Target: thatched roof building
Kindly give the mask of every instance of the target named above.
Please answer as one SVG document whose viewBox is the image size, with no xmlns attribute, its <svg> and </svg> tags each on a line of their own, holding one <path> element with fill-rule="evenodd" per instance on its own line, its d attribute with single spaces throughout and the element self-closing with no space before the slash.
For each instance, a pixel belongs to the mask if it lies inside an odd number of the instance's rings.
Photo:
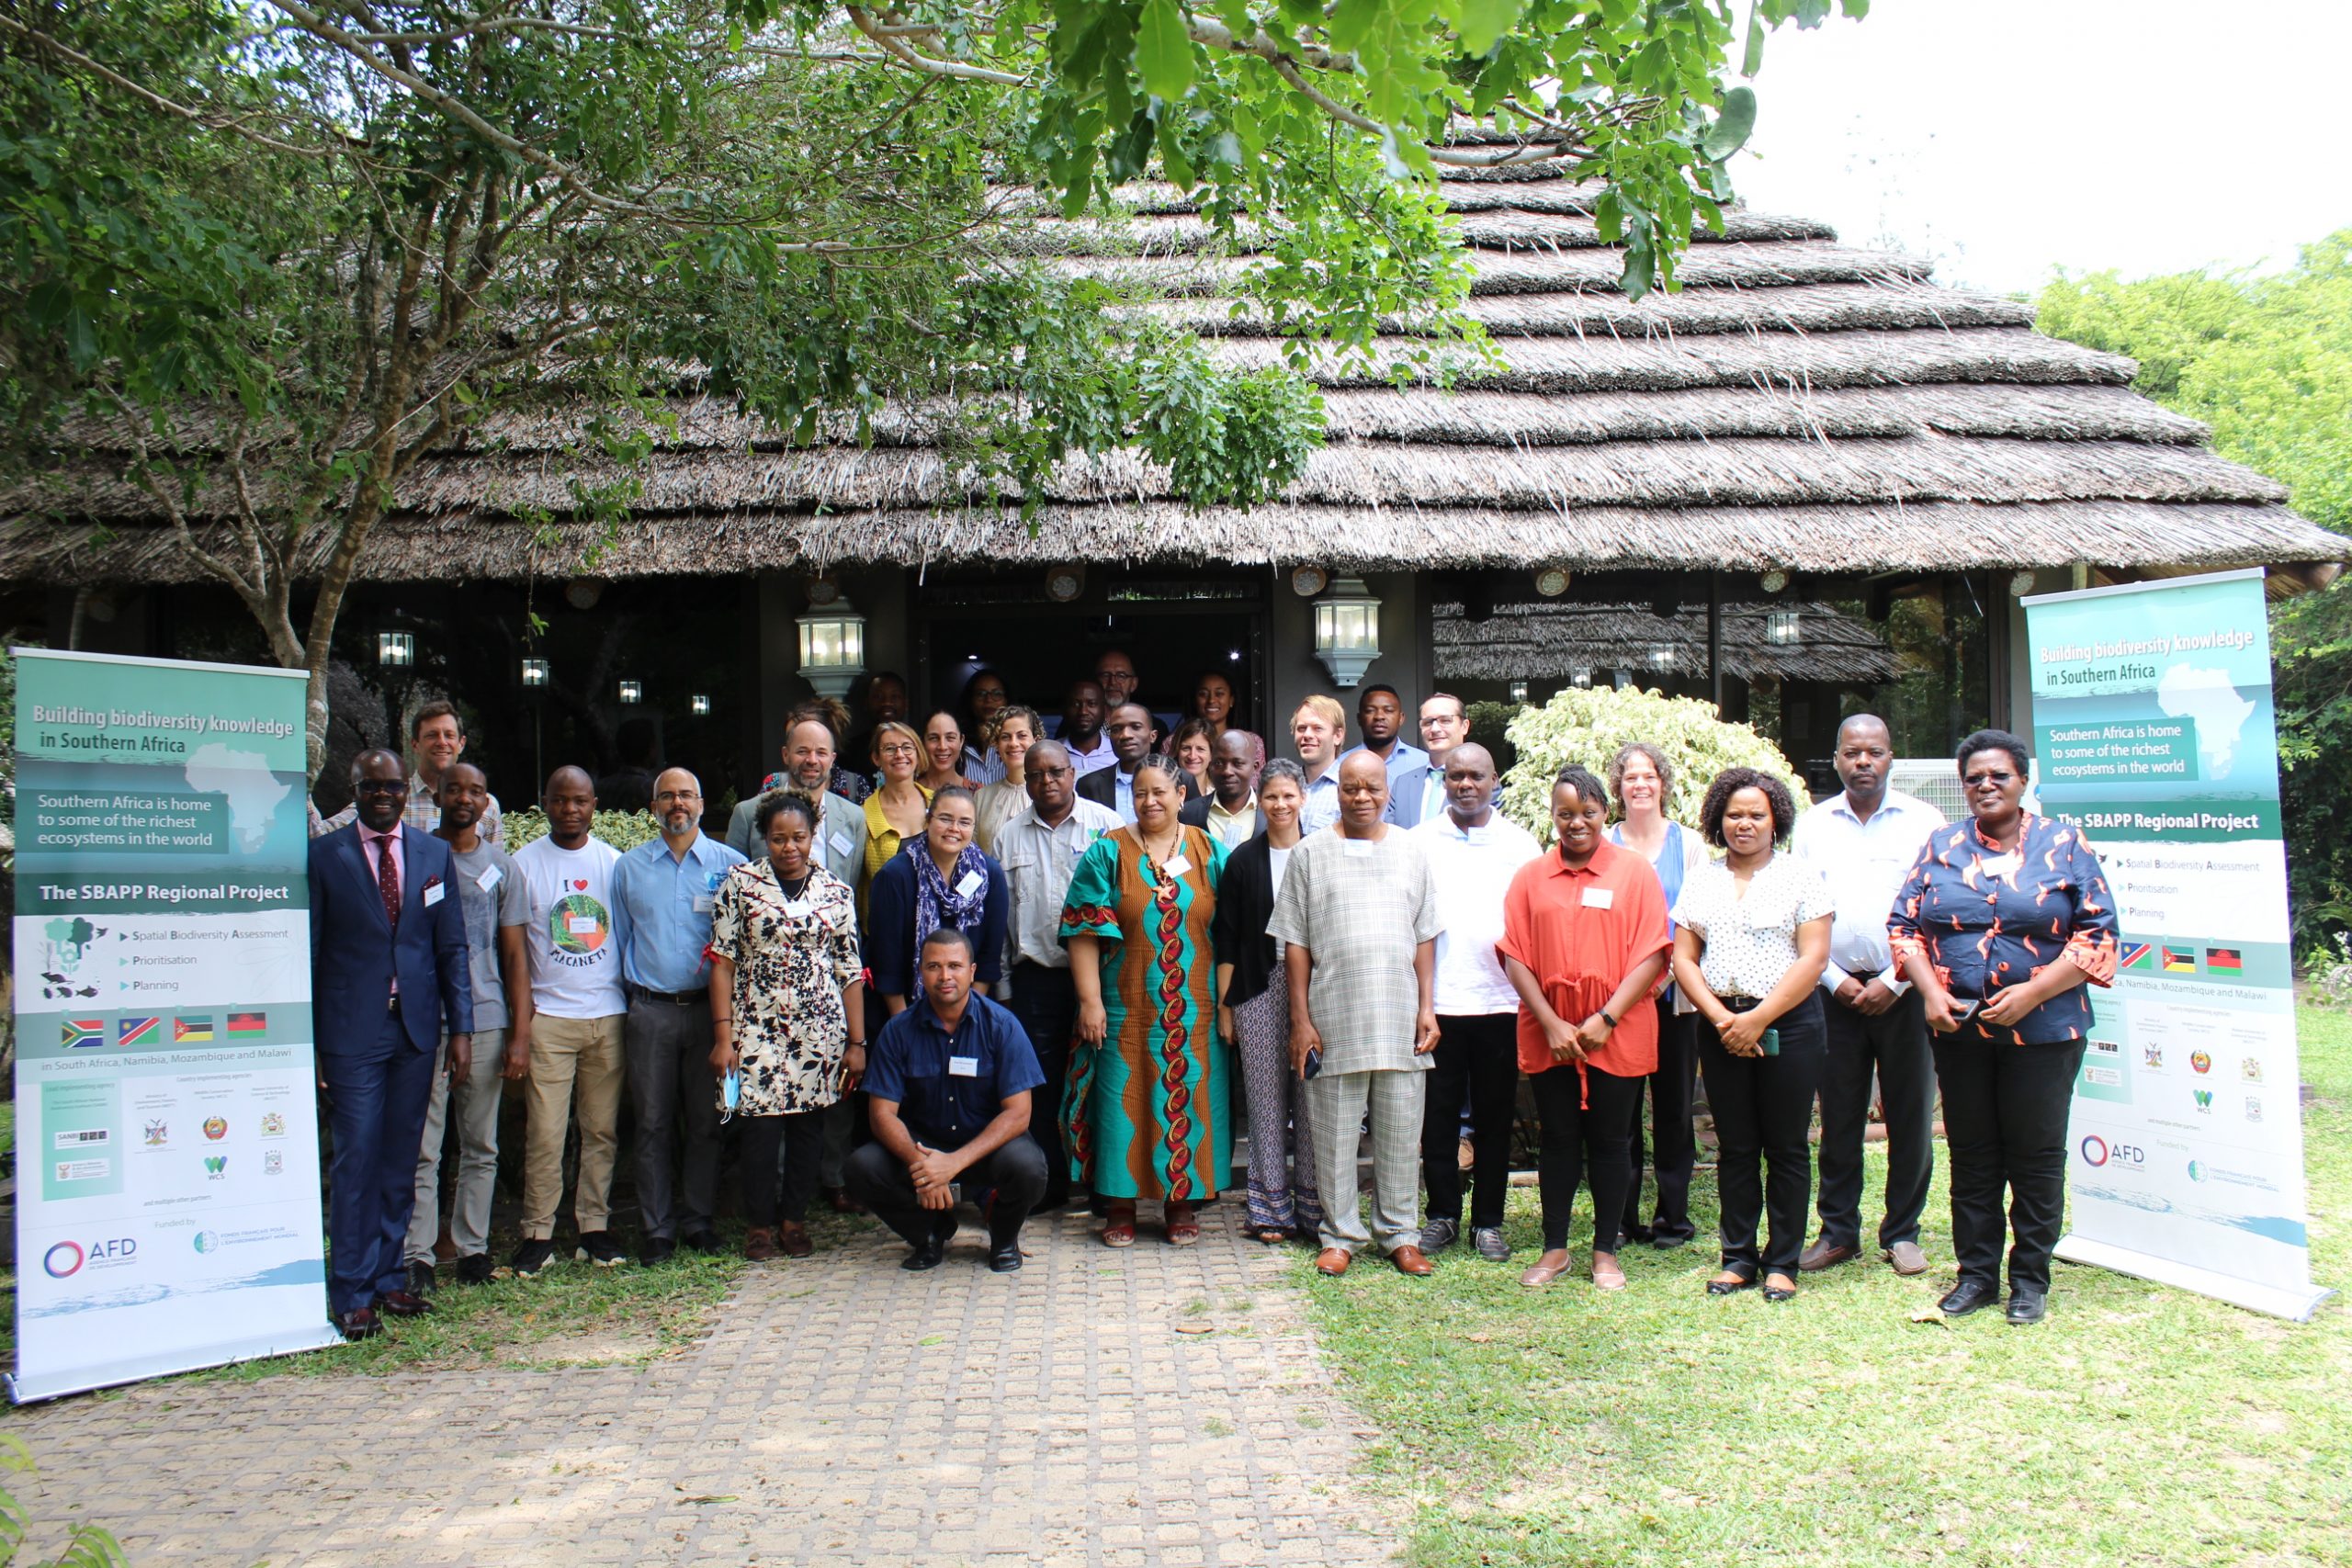
<svg viewBox="0 0 2352 1568">
<path fill-rule="evenodd" d="M 1585 640 L 1678 648 L 1674 677 L 1742 713 L 1745 678 L 1769 671 L 1817 688 L 1785 696 L 1786 745 L 1802 757 L 1837 713 L 1903 682 L 1937 730 L 2016 707 L 2014 592 L 2092 580 L 2265 564 L 2282 591 L 2332 577 L 2346 543 L 2291 513 L 2280 486 L 2211 452 L 2204 429 L 2132 391 L 2132 363 L 2036 333 L 2027 304 L 1938 286 L 1919 260 L 1845 244 L 1819 223 L 1741 210 L 1691 245 L 1677 292 L 1630 302 L 1617 288 L 1620 255 L 1599 240 L 1588 190 L 1532 169 L 1449 178 L 1442 187 L 1476 263 L 1471 310 L 1504 363 L 1466 367 L 1450 390 L 1321 362 L 1330 439 L 1279 505 L 1193 511 L 1170 498 L 1167 474 L 1130 453 L 1068 466 L 1033 518 L 980 495 L 907 424 L 886 422 L 877 445 L 802 448 L 716 403 L 684 398 L 617 528 L 574 515 L 575 496 L 611 476 L 571 455 L 582 422 L 573 410 L 510 413 L 413 470 L 357 564 L 379 615 L 415 615 L 424 586 L 563 579 L 587 569 L 607 589 L 731 577 L 752 634 L 735 722 L 763 749 L 798 684 L 791 625 L 811 573 L 831 572 L 867 616 L 867 665 L 905 671 L 935 701 L 983 661 L 1007 671 L 1022 696 L 1054 706 L 1068 666 L 1091 658 L 1035 635 L 1034 617 L 1059 615 L 1075 642 L 1147 644 L 1164 696 L 1210 661 L 1245 679 L 1244 712 L 1278 733 L 1298 695 L 1329 682 L 1315 661 L 1306 594 L 1332 576 L 1363 575 L 1383 603 L 1384 647 L 1369 675 L 1412 694 L 1448 682 L 1566 679 L 1558 648 Z M 1196 329 L 1236 363 L 1276 364 L 1283 345 L 1229 303 L 1245 255 L 1218 254 L 1179 192 L 1140 186 L 1131 224 L 1037 219 L 1016 242 L 1054 265 L 1150 284 L 1150 313 Z M 31 519 L 53 497 L 0 496 L 0 585 L 181 584 L 195 579 L 144 495 L 96 476 L 74 485 L 64 518 Z M 1929 600 L 1893 648 L 1883 628 L 1781 648 L 1749 628 L 1784 598 L 1863 607 L 1866 622 Z M 1521 614 L 1541 568 L 1569 571 L 1563 601 L 1620 608 Z M 1452 631 L 1435 604 L 1497 605 L 1510 619 Z M 1046 590 L 1049 567 L 1091 569 L 1076 598 Z M 1711 613 L 1720 658 L 1690 664 Z M 1412 348 L 1417 323 L 1396 321 L 1383 350 Z M 1905 750 L 1941 749 L 1950 738 L 1923 731 Z"/>
<path fill-rule="evenodd" d="M 1672 676 L 1703 680 L 1710 670 L 1710 624 L 1704 606 L 1663 617 L 1643 605 L 1542 602 L 1496 606 L 1480 617 L 1454 602 L 1430 606 L 1435 674 L 1440 682 L 1592 684 L 1623 671 L 1646 685 Z M 1901 670 L 1895 651 L 1866 621 L 1822 603 L 1728 605 L 1717 617 L 1715 655 L 1724 674 L 1750 682 L 1760 676 L 1876 686 L 1896 679 Z"/>
</svg>

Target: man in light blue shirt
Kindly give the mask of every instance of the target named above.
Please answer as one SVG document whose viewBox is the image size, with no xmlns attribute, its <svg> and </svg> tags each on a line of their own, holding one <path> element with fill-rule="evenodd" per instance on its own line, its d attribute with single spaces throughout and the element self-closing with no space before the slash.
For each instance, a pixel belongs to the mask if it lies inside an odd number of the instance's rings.
<svg viewBox="0 0 2352 1568">
<path fill-rule="evenodd" d="M 1382 759 L 1387 770 L 1392 797 L 1400 775 L 1428 767 L 1430 754 L 1400 739 L 1405 717 L 1400 696 L 1393 686 L 1378 682 L 1362 690 L 1356 716 L 1363 741 L 1341 754 L 1341 758 L 1366 750 Z"/>
<path fill-rule="evenodd" d="M 1468 739 L 1469 728 L 1465 706 L 1457 695 L 1439 692 L 1424 701 L 1419 711 L 1419 728 L 1426 749 L 1427 764 L 1400 772 L 1392 770 L 1390 819 L 1396 826 L 1412 828 L 1441 816 L 1448 801 L 1446 771 L 1453 750 Z"/>
<path fill-rule="evenodd" d="M 1801 814 L 1792 836 L 1793 852 L 1820 869 L 1835 907 L 1829 956 L 1820 986 L 1827 1049 L 1820 1089 L 1819 1235 L 1800 1259 L 1801 1269 L 1818 1272 L 1860 1253 L 1864 1141 L 1874 1077 L 1883 1106 L 1887 1157 L 1884 1212 L 1877 1235 L 1879 1251 L 1901 1275 L 1919 1274 L 1929 1266 L 1917 1236 L 1931 1179 L 1936 1080 L 1921 998 L 1899 974 L 1890 951 L 1888 914 L 1926 839 L 1946 822 L 1935 807 L 1887 786 L 1894 747 L 1885 721 L 1865 713 L 1846 718 L 1838 730 L 1834 761 L 1844 790 Z"/>
<path fill-rule="evenodd" d="M 612 873 L 612 939 L 617 945 L 628 1001 L 623 1036 L 628 1080 L 637 1116 L 636 1179 L 644 1229 L 639 1260 L 650 1266 L 673 1257 L 680 1235 L 698 1251 L 716 1251 L 720 1244 L 714 1224 L 720 1132 L 715 1086 L 708 1063 L 712 1034 L 707 958 L 715 897 L 729 873 L 746 857 L 699 831 L 703 797 L 694 773 L 673 767 L 656 779 L 652 804 L 662 835 L 622 855 Z M 684 1119 L 683 1191 L 673 1198 L 671 1165 Z"/>
</svg>

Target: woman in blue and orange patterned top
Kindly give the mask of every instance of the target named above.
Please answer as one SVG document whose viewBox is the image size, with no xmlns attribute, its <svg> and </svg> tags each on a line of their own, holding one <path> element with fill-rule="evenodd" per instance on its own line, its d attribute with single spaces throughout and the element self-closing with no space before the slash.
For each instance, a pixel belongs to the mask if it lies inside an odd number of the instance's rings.
<svg viewBox="0 0 2352 1568">
<path fill-rule="evenodd" d="M 2029 760 L 2023 742 L 2008 732 L 1983 729 L 1963 740 L 1957 757 L 1971 822 L 1937 830 L 1923 849 L 1890 914 L 1889 930 L 1895 959 L 1920 993 L 1931 1031 L 1951 1162 L 1951 1196 L 1959 1280 L 1939 1304 L 1948 1315 L 1970 1313 L 1999 1298 L 2003 1189 L 2010 1194 L 2009 1323 L 2036 1323 L 2045 1315 L 2051 1258 L 2063 1221 L 2067 1118 L 2093 1013 L 2082 984 L 2109 985 L 2118 963 L 2115 906 L 2099 861 L 2075 828 L 2021 809 Z"/>
</svg>

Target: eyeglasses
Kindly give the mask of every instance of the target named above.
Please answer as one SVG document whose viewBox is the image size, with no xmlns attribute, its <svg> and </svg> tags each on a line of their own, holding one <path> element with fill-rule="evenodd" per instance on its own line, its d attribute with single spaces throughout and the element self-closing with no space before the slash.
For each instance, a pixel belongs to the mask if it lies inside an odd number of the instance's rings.
<svg viewBox="0 0 2352 1568">
<path fill-rule="evenodd" d="M 356 787 L 356 793 L 362 795 L 389 794 L 405 794 L 409 787 L 405 779 L 372 779 L 360 781 Z"/>
<path fill-rule="evenodd" d="M 917 754 L 918 749 L 914 744 L 903 742 L 897 742 L 883 745 L 876 750 L 881 756 L 912 756 Z"/>
<path fill-rule="evenodd" d="M 2005 784 L 2015 780 L 2018 776 L 2014 772 L 2003 771 L 1974 773 L 1964 775 L 1963 784 L 1972 788 L 1987 783 Z"/>
<path fill-rule="evenodd" d="M 688 802 L 701 799 L 699 793 L 695 791 L 668 791 L 655 794 L 652 797 L 655 804 L 673 802 Z"/>
</svg>

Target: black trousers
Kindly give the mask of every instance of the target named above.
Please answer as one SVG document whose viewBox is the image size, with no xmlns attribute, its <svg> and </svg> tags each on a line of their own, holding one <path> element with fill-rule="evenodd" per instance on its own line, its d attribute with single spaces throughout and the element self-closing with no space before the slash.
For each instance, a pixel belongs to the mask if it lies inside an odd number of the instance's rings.
<svg viewBox="0 0 2352 1568">
<path fill-rule="evenodd" d="M 1676 1015 L 1668 998 L 1654 1000 L 1658 1025 L 1658 1066 L 1645 1080 L 1650 1111 L 1650 1148 L 1645 1151 L 1641 1089 L 1635 1090 L 1629 1121 L 1629 1150 L 1632 1176 L 1626 1196 L 1623 1228 L 1629 1235 L 1641 1228 L 1642 1176 L 1645 1159 L 1653 1159 L 1657 1198 L 1650 1231 L 1659 1240 L 1689 1240 L 1696 1234 L 1689 1217 L 1689 1195 L 1698 1148 L 1692 1122 L 1697 1065 L 1695 1031 L 1702 1022 L 1695 1013 Z"/>
<path fill-rule="evenodd" d="M 965 1170 L 959 1179 L 967 1194 L 979 1188 L 994 1189 L 994 1197 L 989 1213 L 991 1245 L 1000 1247 L 1014 1239 L 1046 1186 L 1045 1156 L 1028 1137 L 1019 1135 Z M 844 1171 L 848 1190 L 912 1246 L 922 1246 L 946 1212 L 922 1209 L 906 1167 L 879 1141 L 864 1144 L 852 1153 Z"/>
<path fill-rule="evenodd" d="M 1825 987 L 1820 995 L 1827 1046 L 1820 1092 L 1819 1196 L 1820 1240 L 1838 1247 L 1860 1247 L 1865 1135 L 1874 1073 L 1883 1106 L 1888 1165 L 1884 1212 L 1876 1235 L 1882 1250 L 1905 1240 L 1916 1243 L 1932 1175 L 1935 1075 L 1922 999 L 1916 988 L 1905 991 L 1883 1015 L 1870 1017 L 1839 1003 Z"/>
<path fill-rule="evenodd" d="M 1937 1037 L 1933 1048 L 1950 1149 L 1952 1231 L 1960 1279 L 1998 1287 L 2003 1234 L 2002 1195 L 2009 1192 L 2008 1227 L 2014 1237 L 2008 1262 L 2009 1286 L 2047 1292 L 2051 1257 L 2063 1228 L 2067 1129 L 2073 1091 L 2086 1049 L 2083 1041 L 2031 1045 L 1955 1035 Z"/>
<path fill-rule="evenodd" d="M 1076 1011 L 1075 987 L 1068 968 L 1057 969 L 1024 961 L 1013 965 L 1009 1008 L 1026 1033 L 1046 1081 L 1032 1094 L 1033 1110 L 1029 1135 L 1045 1156 L 1046 1183 L 1037 1206 L 1056 1209 L 1069 1201 L 1069 1171 L 1061 1132 L 1061 1111 Z"/>
<path fill-rule="evenodd" d="M 1580 1179 L 1590 1179 L 1595 1216 L 1594 1251 L 1615 1253 L 1633 1168 L 1629 1152 L 1629 1132 L 1643 1084 L 1642 1077 L 1620 1077 L 1593 1067 L 1559 1064 L 1530 1077 L 1541 1123 L 1539 1170 L 1544 1248 L 1555 1251 L 1567 1246 L 1576 1190 Z"/>
<path fill-rule="evenodd" d="M 1428 1087 L 1421 1142 L 1429 1219 L 1461 1220 L 1464 1199 L 1458 1160 L 1460 1110 L 1467 1092 L 1474 1149 L 1471 1224 L 1475 1229 L 1503 1224 L 1510 1174 L 1510 1145 L 1517 1084 L 1517 1014 L 1512 1014 L 1442 1015 Z"/>
<path fill-rule="evenodd" d="M 747 1224 L 757 1228 L 774 1226 L 779 1219 L 797 1224 L 805 1220 L 808 1204 L 818 1184 L 827 1121 L 833 1113 L 833 1107 L 789 1114 L 754 1116 L 740 1119 L 743 1130 L 741 1153 L 743 1203 Z"/>
<path fill-rule="evenodd" d="M 1718 1139 L 1720 1226 L 1723 1268 L 1752 1277 L 1774 1272 L 1794 1277 L 1803 1247 L 1812 1194 L 1813 1160 L 1809 1139 L 1813 1107 L 1826 1052 L 1818 994 L 1809 996 L 1777 1021 L 1780 1048 L 1777 1056 L 1735 1057 L 1702 1020 L 1699 1028 L 1701 1062 Z M 1770 1222 L 1765 1245 L 1758 1250 L 1759 1222 Z"/>
</svg>

